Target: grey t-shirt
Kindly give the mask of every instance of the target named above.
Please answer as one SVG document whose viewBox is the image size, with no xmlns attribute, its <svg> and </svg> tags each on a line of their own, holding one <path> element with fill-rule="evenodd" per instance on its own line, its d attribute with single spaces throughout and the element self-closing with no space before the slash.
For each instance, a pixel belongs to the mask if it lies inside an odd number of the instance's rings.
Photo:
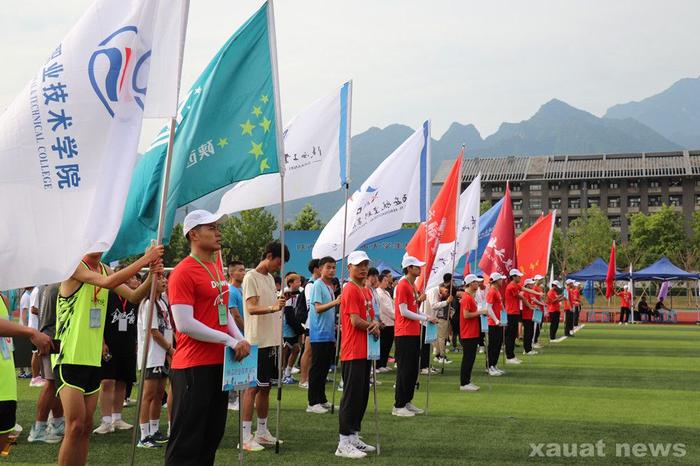
<svg viewBox="0 0 700 466">
<path fill-rule="evenodd" d="M 56 325 L 56 312 L 57 300 L 60 284 L 54 284 L 43 286 L 43 290 L 40 290 L 39 329 L 43 333 L 55 339 Z"/>
</svg>

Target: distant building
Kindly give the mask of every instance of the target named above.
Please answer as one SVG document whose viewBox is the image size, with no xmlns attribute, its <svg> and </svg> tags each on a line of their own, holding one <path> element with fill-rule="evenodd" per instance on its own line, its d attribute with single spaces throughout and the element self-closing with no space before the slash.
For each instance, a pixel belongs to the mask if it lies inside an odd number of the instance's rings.
<svg viewBox="0 0 700 466">
<path fill-rule="evenodd" d="M 478 173 L 482 173 L 481 199 L 496 203 L 504 194 L 506 181 L 510 182 L 516 227 L 519 231 L 524 226 L 531 225 L 543 211 L 558 209 L 557 223 L 564 229 L 588 207 L 596 205 L 608 216 L 614 228 L 620 231 L 623 239 L 628 239 L 628 215 L 638 212 L 648 213 L 658 211 L 665 203 L 683 214 L 687 230 L 694 211 L 700 210 L 700 150 L 675 152 L 586 155 L 516 156 L 493 158 L 467 158 L 464 165 L 462 185 L 463 190 Z M 446 161 L 440 166 L 432 184 L 442 184 L 453 161 Z"/>
</svg>

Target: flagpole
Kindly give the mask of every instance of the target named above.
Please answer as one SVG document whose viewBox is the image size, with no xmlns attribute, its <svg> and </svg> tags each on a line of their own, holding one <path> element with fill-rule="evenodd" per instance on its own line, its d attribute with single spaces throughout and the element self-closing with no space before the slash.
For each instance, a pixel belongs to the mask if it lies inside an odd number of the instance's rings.
<svg viewBox="0 0 700 466">
<path fill-rule="evenodd" d="M 152 244 L 161 245 L 163 240 L 169 188 L 175 134 L 177 123 L 177 109 L 176 116 L 171 116 L 169 124 L 169 134 L 161 193 L 158 227 L 156 240 Z M 139 385 L 136 408 L 136 420 L 133 427 L 129 465 L 134 466 L 137 438 L 140 431 L 137 427 L 140 423 L 140 414 L 142 406 L 147 359 L 151 341 L 151 332 L 145 329 L 139 378 Z M 189 8 L 189 0 L 186 0 L 183 6 L 184 10 L 183 15 L 184 23 L 183 27 L 182 42 L 180 46 L 179 55 L 176 101 L 179 100 L 182 66 L 182 60 L 187 29 Z M 158 284 L 161 275 L 156 273 L 151 279 L 146 329 L 151 329 Z"/>
<path fill-rule="evenodd" d="M 345 192 L 344 211 L 341 266 L 340 291 L 342 295 L 343 284 L 346 278 L 346 253 L 347 225 L 348 214 L 350 161 L 351 149 L 350 139 L 351 135 L 352 97 L 353 82 L 350 79 L 349 83 L 347 131 L 346 146 L 345 174 L 344 187 Z M 336 386 L 338 375 L 339 356 L 340 346 L 340 323 L 336 321 L 336 340 L 334 360 L 334 370 L 331 408 L 330 410 L 333 415 L 335 411 Z M 375 309 L 375 315 L 379 311 Z"/>
<path fill-rule="evenodd" d="M 432 149 L 431 136 L 431 120 L 428 120 L 428 131 L 426 144 L 427 146 L 426 179 L 425 218 L 423 219 L 425 236 L 424 253 L 424 260 L 428 258 L 429 245 L 427 225 L 431 201 L 430 187 L 431 163 L 431 153 Z M 419 348 L 418 369 L 418 376 L 416 379 L 416 390 L 420 390 L 420 380 L 423 350 L 422 349 L 424 342 L 424 333 L 421 332 Z M 422 289 L 424 295 L 427 287 L 427 276 L 423 278 Z M 426 308 L 425 299 L 422 304 L 424 312 Z M 428 371 L 428 375 L 430 375 L 430 365 L 429 363 Z M 425 267 L 426 276 L 428 272 L 427 266 Z"/>
</svg>

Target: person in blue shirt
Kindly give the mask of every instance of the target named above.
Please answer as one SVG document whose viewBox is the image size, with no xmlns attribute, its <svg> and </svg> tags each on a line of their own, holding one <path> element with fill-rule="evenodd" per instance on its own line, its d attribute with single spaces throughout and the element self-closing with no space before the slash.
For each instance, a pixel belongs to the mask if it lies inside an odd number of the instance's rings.
<svg viewBox="0 0 700 466">
<path fill-rule="evenodd" d="M 240 331 L 244 331 L 243 301 L 241 288 L 242 282 L 246 272 L 244 264 L 239 261 L 233 261 L 228 265 L 229 285 L 229 300 L 228 307 L 230 312 L 233 317 L 236 324 Z"/>
<path fill-rule="evenodd" d="M 312 349 L 312 360 L 309 377 L 308 400 L 307 412 L 321 414 L 328 412 L 330 408 L 325 392 L 326 379 L 330 368 L 333 363 L 335 354 L 336 325 L 335 308 L 340 302 L 340 296 L 336 298 L 334 292 L 333 283 L 336 273 L 336 261 L 331 257 L 323 257 L 319 262 L 321 277 L 313 283 L 310 296 L 309 319 L 309 336 Z"/>
<path fill-rule="evenodd" d="M 287 384 L 295 384 L 298 382 L 292 378 L 292 373 L 293 369 L 300 352 L 301 348 L 299 344 L 300 337 L 304 332 L 304 328 L 297 320 L 295 313 L 297 302 L 300 298 L 301 276 L 295 272 L 290 272 L 285 275 L 285 286 L 284 295 L 286 300 L 283 317 L 283 337 L 284 343 L 282 353 L 282 364 L 284 369 L 284 373 L 282 383 Z"/>
</svg>

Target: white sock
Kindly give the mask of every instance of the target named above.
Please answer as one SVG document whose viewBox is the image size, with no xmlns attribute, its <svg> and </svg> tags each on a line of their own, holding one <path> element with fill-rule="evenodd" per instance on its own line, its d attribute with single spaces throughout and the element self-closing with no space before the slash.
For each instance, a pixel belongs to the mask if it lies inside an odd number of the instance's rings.
<svg viewBox="0 0 700 466">
<path fill-rule="evenodd" d="M 147 437 L 150 435 L 149 430 L 149 423 L 140 423 L 141 439 L 142 441 Z"/>
<path fill-rule="evenodd" d="M 351 437 L 354 440 L 359 440 L 359 432 L 356 432 L 352 434 Z"/>
<path fill-rule="evenodd" d="M 260 432 L 267 432 L 267 418 L 258 418 L 257 421 L 257 431 Z"/>
<path fill-rule="evenodd" d="M 157 420 L 151 420 L 149 421 L 150 427 L 150 434 L 152 435 L 159 431 L 159 419 L 155 419 Z"/>
<path fill-rule="evenodd" d="M 35 431 L 41 431 L 45 430 L 47 426 L 47 422 L 37 421 L 35 423 Z"/>
<path fill-rule="evenodd" d="M 252 437 L 252 421 L 242 421 L 242 438 L 246 440 Z"/>
<path fill-rule="evenodd" d="M 112 417 L 110 416 L 103 416 L 102 419 L 102 423 L 107 424 L 111 424 L 112 420 Z"/>
<path fill-rule="evenodd" d="M 343 446 L 351 442 L 351 436 L 344 435 L 340 434 L 339 446 Z"/>
<path fill-rule="evenodd" d="M 64 417 L 56 418 L 55 416 L 52 420 L 52 424 L 53 426 L 57 426 L 64 422 Z"/>
<path fill-rule="evenodd" d="M 168 437 L 170 437 L 171 427 L 171 421 L 168 421 L 168 426 L 167 433 Z"/>
<path fill-rule="evenodd" d="M 120 413 L 112 413 L 111 420 L 113 423 L 118 421 L 122 419 L 122 414 Z"/>
<path fill-rule="evenodd" d="M 286 367 L 284 371 L 284 376 L 287 377 L 291 376 L 291 369 L 290 367 Z"/>
</svg>

